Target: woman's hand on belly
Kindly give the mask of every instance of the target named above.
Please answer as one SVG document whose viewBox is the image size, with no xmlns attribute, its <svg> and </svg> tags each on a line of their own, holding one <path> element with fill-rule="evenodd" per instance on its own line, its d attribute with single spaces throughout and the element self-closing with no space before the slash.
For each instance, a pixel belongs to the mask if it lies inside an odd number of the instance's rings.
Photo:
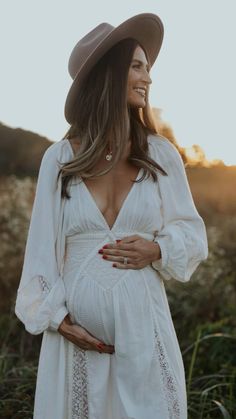
<svg viewBox="0 0 236 419">
<path fill-rule="evenodd" d="M 107 345 L 102 342 L 89 333 L 87 330 L 80 326 L 72 323 L 69 315 L 67 315 L 59 326 L 58 331 L 61 335 L 74 344 L 80 348 L 86 350 L 90 350 L 99 352 L 104 353 L 113 354 L 115 350 L 113 345 Z"/>
<path fill-rule="evenodd" d="M 124 238 L 116 243 L 110 243 L 106 244 L 103 248 L 99 250 L 102 258 L 107 261 L 113 262 L 113 267 L 120 269 L 141 269 L 145 267 L 155 261 L 161 258 L 161 252 L 159 244 L 155 242 L 147 240 L 137 235 L 133 235 Z"/>
</svg>

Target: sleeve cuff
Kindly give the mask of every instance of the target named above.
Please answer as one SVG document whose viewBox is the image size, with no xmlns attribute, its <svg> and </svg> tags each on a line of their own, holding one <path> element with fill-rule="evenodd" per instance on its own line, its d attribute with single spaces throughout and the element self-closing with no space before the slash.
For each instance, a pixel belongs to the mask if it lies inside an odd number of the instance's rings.
<svg viewBox="0 0 236 419">
<path fill-rule="evenodd" d="M 160 248 L 161 252 L 161 258 L 157 260 L 152 262 L 152 267 L 157 270 L 161 270 L 165 268 L 167 264 L 167 254 L 166 247 L 164 241 L 164 240 L 160 238 L 153 241 L 158 244 Z"/>
<path fill-rule="evenodd" d="M 58 328 L 65 317 L 68 313 L 68 311 L 65 305 L 61 306 L 51 319 L 50 321 L 50 325 L 49 326 L 50 330 L 57 331 L 58 329 Z"/>
<path fill-rule="evenodd" d="M 171 279 L 172 277 L 165 269 L 167 265 L 168 261 L 168 254 L 165 241 L 164 238 L 157 238 L 159 239 L 155 239 L 154 241 L 159 244 L 161 252 L 161 258 L 151 263 L 152 267 L 159 272 L 164 279 L 167 280 Z"/>
</svg>

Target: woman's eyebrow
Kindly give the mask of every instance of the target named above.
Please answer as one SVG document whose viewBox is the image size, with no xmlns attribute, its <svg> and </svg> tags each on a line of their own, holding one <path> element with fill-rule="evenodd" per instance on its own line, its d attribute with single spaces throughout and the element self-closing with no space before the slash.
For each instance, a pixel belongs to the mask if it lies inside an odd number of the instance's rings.
<svg viewBox="0 0 236 419">
<path fill-rule="evenodd" d="M 134 61 L 139 63 L 140 65 L 144 65 L 144 62 L 140 60 L 136 59 L 133 59 L 132 62 L 134 62 Z M 146 67 L 149 71 L 150 68 L 149 63 L 148 65 L 147 63 Z"/>
</svg>

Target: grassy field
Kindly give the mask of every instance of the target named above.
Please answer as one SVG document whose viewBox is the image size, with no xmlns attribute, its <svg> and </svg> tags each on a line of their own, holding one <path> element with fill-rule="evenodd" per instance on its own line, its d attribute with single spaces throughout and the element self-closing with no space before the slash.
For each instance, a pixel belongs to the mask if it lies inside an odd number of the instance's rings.
<svg viewBox="0 0 236 419">
<path fill-rule="evenodd" d="M 183 355 L 186 373 L 189 405 L 189 419 L 236 418 L 236 265 L 236 198 L 235 194 L 236 174 L 235 168 L 199 168 L 188 170 L 188 175 L 196 205 L 206 224 L 209 244 L 209 258 L 199 266 L 189 282 L 185 284 L 174 281 L 165 282 L 173 319 Z M 41 337 L 28 335 L 13 313 L 13 304 L 21 270 L 25 241 L 34 193 L 35 184 L 30 178 L 18 179 L 13 176 L 1 180 L 0 203 L 1 252 L 0 259 L 0 335 L 1 341 L 0 364 L 0 419 L 32 419 L 33 400 L 38 359 Z"/>
</svg>

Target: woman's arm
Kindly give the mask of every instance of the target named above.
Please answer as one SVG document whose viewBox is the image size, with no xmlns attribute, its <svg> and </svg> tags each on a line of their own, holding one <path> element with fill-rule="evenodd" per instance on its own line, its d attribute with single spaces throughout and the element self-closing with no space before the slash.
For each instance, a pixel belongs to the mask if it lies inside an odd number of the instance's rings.
<svg viewBox="0 0 236 419">
<path fill-rule="evenodd" d="M 57 185 L 57 175 L 59 170 L 58 161 L 65 161 L 70 159 L 69 150 L 61 140 L 60 142 L 54 144 L 47 149 L 43 157 L 40 168 L 33 207 L 28 234 L 23 267 L 19 288 L 17 294 L 15 310 L 16 314 L 24 324 L 27 331 L 33 334 L 38 334 L 49 328 L 55 331 L 68 312 L 65 302 L 65 290 L 63 281 L 60 270 L 64 248 L 64 239 L 62 231 L 63 213 L 63 202 L 61 199 L 61 185 L 60 180 Z"/>
<path fill-rule="evenodd" d="M 167 172 L 169 176 L 158 175 L 158 182 L 157 187 L 161 196 L 162 202 L 163 226 L 156 236 L 155 241 L 160 246 L 161 256 L 159 260 L 152 262 L 153 268 L 157 270 L 163 278 L 167 280 L 173 278 L 183 282 L 188 281 L 193 273 L 201 262 L 207 258 L 208 254 L 208 245 L 205 225 L 195 206 L 190 189 L 183 162 L 179 153 L 175 147 L 166 139 L 157 137 L 152 139 L 150 144 L 152 157 L 162 164 Z"/>
</svg>

